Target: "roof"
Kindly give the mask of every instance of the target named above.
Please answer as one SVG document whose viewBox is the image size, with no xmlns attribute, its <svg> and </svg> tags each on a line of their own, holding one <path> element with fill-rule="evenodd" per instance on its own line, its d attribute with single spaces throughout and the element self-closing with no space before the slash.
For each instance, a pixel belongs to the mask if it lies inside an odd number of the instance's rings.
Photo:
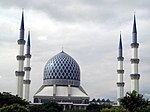
<svg viewBox="0 0 150 112">
<path fill-rule="evenodd" d="M 83 87 L 70 87 L 70 96 L 73 97 L 88 97 L 88 96 L 82 88 Z M 36 96 L 48 96 L 53 97 L 53 86 L 45 86 L 41 88 L 35 95 Z M 68 86 L 56 86 L 56 96 L 67 97 L 68 95 Z"/>
</svg>

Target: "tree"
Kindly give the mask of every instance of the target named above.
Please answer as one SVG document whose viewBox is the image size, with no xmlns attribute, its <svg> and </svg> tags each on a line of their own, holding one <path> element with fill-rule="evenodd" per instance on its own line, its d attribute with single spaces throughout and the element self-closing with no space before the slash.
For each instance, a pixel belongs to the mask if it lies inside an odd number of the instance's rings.
<svg viewBox="0 0 150 112">
<path fill-rule="evenodd" d="M 100 111 L 103 112 L 127 112 L 129 111 L 123 108 L 118 108 L 120 107 L 116 108 L 109 108 L 111 109 L 107 108 L 104 108 Z"/>
<path fill-rule="evenodd" d="M 52 112 L 50 111 L 54 112 L 59 112 L 63 110 L 63 107 L 59 105 L 57 104 L 59 103 L 53 102 L 47 102 L 49 103 L 44 103 L 43 105 L 46 109 L 50 110 L 47 112 Z"/>
<path fill-rule="evenodd" d="M 0 108 L 5 105 L 6 106 L 8 106 L 12 104 L 18 104 L 22 106 L 27 106 L 29 103 L 21 98 L 17 96 L 11 95 L 10 93 L 4 92 L 2 93 L 0 93 Z"/>
<path fill-rule="evenodd" d="M 34 106 L 29 106 L 29 108 L 30 112 L 47 112 L 45 108 L 41 105 L 32 105 Z"/>
<path fill-rule="evenodd" d="M 29 109 L 25 108 L 27 107 L 21 106 L 18 104 L 13 104 L 11 105 L 2 107 L 1 109 L 0 107 L 0 112 L 30 112 Z"/>
<path fill-rule="evenodd" d="M 71 110 L 66 110 L 63 112 L 87 112 L 87 110 L 73 110 L 69 109 Z"/>
<path fill-rule="evenodd" d="M 150 106 L 149 106 L 145 108 L 144 109 L 139 111 L 140 112 L 150 112 Z"/>
<path fill-rule="evenodd" d="M 34 105 L 29 107 L 29 108 L 31 112 L 59 112 L 63 111 L 63 108 L 61 106 L 54 102 L 47 102 L 49 103 L 45 103 L 41 105 Z"/>
<path fill-rule="evenodd" d="M 139 94 L 135 91 L 132 91 L 132 93 L 128 93 L 128 91 L 125 96 L 125 98 L 124 96 L 121 100 L 120 98 L 120 105 L 129 110 L 129 112 L 138 112 L 138 110 L 141 110 L 147 107 L 148 105 L 148 100 L 145 100 L 143 97 L 143 95 Z"/>
<path fill-rule="evenodd" d="M 112 106 L 108 104 L 91 104 L 87 106 L 87 110 L 90 112 L 99 112 L 104 108 L 111 108 Z"/>
<path fill-rule="evenodd" d="M 90 112 L 99 112 L 100 110 L 100 108 L 98 104 L 91 104 L 87 106 L 87 110 Z"/>
</svg>

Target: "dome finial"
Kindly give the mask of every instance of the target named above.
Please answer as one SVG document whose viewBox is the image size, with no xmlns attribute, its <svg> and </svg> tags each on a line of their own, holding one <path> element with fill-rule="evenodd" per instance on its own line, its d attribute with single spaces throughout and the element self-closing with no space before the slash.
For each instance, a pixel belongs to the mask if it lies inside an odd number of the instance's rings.
<svg viewBox="0 0 150 112">
<path fill-rule="evenodd" d="M 64 48 L 62 45 L 62 53 L 65 51 L 63 50 Z"/>
</svg>

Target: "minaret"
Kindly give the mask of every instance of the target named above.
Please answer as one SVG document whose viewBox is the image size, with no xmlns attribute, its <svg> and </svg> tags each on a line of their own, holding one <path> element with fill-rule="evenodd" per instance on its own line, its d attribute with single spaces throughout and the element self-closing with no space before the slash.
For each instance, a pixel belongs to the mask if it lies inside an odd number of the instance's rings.
<svg viewBox="0 0 150 112">
<path fill-rule="evenodd" d="M 24 14 L 22 10 L 22 16 L 20 30 L 20 36 L 18 40 L 18 47 L 19 47 L 18 51 L 19 49 L 18 53 L 17 58 L 16 56 L 18 63 L 18 69 L 15 73 L 17 78 L 17 95 L 22 98 L 23 96 L 23 84 L 24 70 L 23 72 L 24 64 L 25 57 L 24 54 L 24 47 L 25 43 L 24 36 Z"/>
<path fill-rule="evenodd" d="M 131 93 L 134 89 L 138 94 L 139 92 L 139 82 L 140 74 L 138 74 L 138 63 L 139 65 L 138 51 L 139 43 L 137 43 L 137 35 L 136 22 L 136 18 L 134 14 L 134 21 L 133 26 L 132 37 L 131 50 L 132 50 L 131 54 L 132 52 L 131 57 L 132 55 L 131 60 L 131 75 L 130 73 L 131 81 Z"/>
<path fill-rule="evenodd" d="M 123 59 L 124 61 L 123 53 L 122 49 L 123 51 L 122 46 L 121 32 L 120 35 L 119 48 L 119 52 L 117 60 L 118 58 L 118 67 L 117 72 L 118 76 L 117 85 L 117 101 L 118 99 L 117 104 L 120 105 L 119 101 L 124 95 L 124 87 L 123 76 L 124 72 L 123 67 Z"/>
<path fill-rule="evenodd" d="M 30 70 L 31 72 L 30 61 L 31 57 L 30 50 L 30 30 L 28 33 L 27 47 L 27 51 L 25 55 L 26 62 L 26 66 L 24 67 L 25 73 L 26 78 L 25 78 L 24 82 L 25 88 L 25 98 L 28 102 L 29 100 L 30 86 L 31 81 L 30 78 Z"/>
</svg>

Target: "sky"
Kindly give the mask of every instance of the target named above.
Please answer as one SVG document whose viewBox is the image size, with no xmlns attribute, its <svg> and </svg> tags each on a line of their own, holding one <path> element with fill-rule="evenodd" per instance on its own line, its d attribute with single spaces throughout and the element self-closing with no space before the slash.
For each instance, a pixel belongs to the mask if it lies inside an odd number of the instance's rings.
<svg viewBox="0 0 150 112">
<path fill-rule="evenodd" d="M 116 100 L 117 86 L 116 87 L 117 75 L 117 65 L 118 45 L 120 32 L 121 30 L 123 44 L 124 66 L 125 74 L 124 72 L 125 92 L 130 91 L 130 75 L 131 69 L 130 65 L 131 51 L 131 42 L 133 19 L 134 12 L 135 12 L 137 24 L 137 28 L 139 47 L 139 56 L 140 60 L 139 67 L 139 73 L 141 74 L 140 81 L 140 93 L 144 95 L 145 98 L 150 98 L 150 84 L 149 86 L 150 78 L 149 74 L 150 72 L 150 30 L 150 7 L 149 0 L 43 0 L 39 1 L 35 0 L 0 0 L 0 53 L 1 51 L 0 60 L 0 92 L 11 92 L 12 94 L 16 94 L 16 79 L 15 72 L 18 66 L 17 64 L 16 55 L 18 55 L 18 50 L 17 41 L 19 37 L 19 33 L 21 18 L 22 8 L 24 9 L 25 25 L 25 40 L 29 29 L 31 32 L 31 68 L 32 66 L 31 74 L 31 86 L 30 99 L 32 102 L 33 96 L 43 83 L 43 72 L 46 62 L 55 55 L 61 52 L 63 45 L 63 50 L 77 61 L 81 70 L 81 84 L 92 100 L 94 98 Z"/>
</svg>

